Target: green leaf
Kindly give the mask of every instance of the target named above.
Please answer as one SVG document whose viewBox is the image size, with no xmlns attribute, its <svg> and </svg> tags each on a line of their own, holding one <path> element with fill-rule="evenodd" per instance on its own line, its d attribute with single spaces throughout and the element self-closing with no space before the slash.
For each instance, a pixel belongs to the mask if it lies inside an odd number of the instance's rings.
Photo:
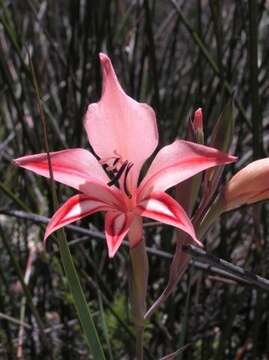
<svg viewBox="0 0 269 360">
<path fill-rule="evenodd" d="M 95 326 L 91 313 L 84 294 L 82 289 L 80 283 L 72 258 L 68 245 L 64 235 L 63 231 L 60 231 L 58 243 L 62 261 L 71 292 L 74 300 L 74 304 L 82 327 L 89 347 L 93 356 L 94 360 L 105 360 L 104 354 Z"/>
<path fill-rule="evenodd" d="M 209 145 L 218 149 L 224 152 L 228 152 L 233 138 L 234 128 L 233 105 L 233 101 L 231 98 L 225 106 L 223 111 L 219 117 L 215 125 L 212 133 L 211 140 Z"/>
</svg>

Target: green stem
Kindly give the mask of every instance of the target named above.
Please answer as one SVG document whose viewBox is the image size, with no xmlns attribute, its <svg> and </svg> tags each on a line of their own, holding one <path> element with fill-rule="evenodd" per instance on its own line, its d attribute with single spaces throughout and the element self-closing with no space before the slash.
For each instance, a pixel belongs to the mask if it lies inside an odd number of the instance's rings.
<svg viewBox="0 0 269 360">
<path fill-rule="evenodd" d="M 223 212 L 223 208 L 222 199 L 220 195 L 212 205 L 203 218 L 200 223 L 196 225 L 196 232 L 198 239 L 202 239 L 210 227 L 222 213 Z"/>
<path fill-rule="evenodd" d="M 136 360 L 143 360 L 143 352 L 144 334 L 144 326 L 136 326 Z"/>
<path fill-rule="evenodd" d="M 133 248 L 130 249 L 131 268 L 130 271 L 130 297 L 133 320 L 135 326 L 136 334 L 136 360 L 143 360 L 143 350 L 144 328 L 144 317 L 146 310 L 146 305 L 145 301 L 147 292 L 148 276 L 148 261 L 144 238 L 140 243 Z"/>
</svg>

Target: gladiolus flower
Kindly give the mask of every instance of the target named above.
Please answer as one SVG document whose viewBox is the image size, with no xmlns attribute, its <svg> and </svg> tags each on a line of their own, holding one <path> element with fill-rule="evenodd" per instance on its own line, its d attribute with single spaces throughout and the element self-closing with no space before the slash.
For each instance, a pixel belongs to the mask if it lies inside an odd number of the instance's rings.
<svg viewBox="0 0 269 360">
<path fill-rule="evenodd" d="M 158 133 L 155 114 L 152 108 L 145 104 L 136 102 L 125 93 L 119 83 L 110 60 L 105 54 L 100 54 L 100 58 L 103 76 L 102 96 L 99 102 L 89 105 L 85 119 L 85 126 L 89 141 L 97 156 L 84 149 L 69 149 L 50 153 L 53 175 L 55 180 L 80 191 L 64 203 L 56 212 L 48 224 L 45 235 L 45 240 L 54 231 L 68 224 L 99 211 L 105 211 L 105 232 L 109 255 L 113 257 L 129 230 L 129 246 L 134 247 L 142 239 L 142 224 L 141 217 L 145 217 L 171 225 L 188 233 L 196 243 L 200 244 L 196 236 L 190 220 L 182 207 L 171 197 L 165 193 L 166 190 L 202 171 L 211 167 L 232 162 L 235 158 L 212 148 L 185 141 L 178 140 L 160 150 L 153 161 L 144 179 L 139 183 L 139 174 L 144 163 L 152 154 L 158 145 Z M 17 165 L 49 178 L 47 155 L 43 153 L 14 160 Z"/>
<path fill-rule="evenodd" d="M 225 211 L 231 210 L 239 207 L 243 205 L 250 204 L 264 200 L 269 198 L 269 158 L 265 158 L 253 162 L 248 165 L 234 175 L 228 182 L 225 186 L 223 190 L 223 196 L 221 200 L 221 205 Z"/>
</svg>

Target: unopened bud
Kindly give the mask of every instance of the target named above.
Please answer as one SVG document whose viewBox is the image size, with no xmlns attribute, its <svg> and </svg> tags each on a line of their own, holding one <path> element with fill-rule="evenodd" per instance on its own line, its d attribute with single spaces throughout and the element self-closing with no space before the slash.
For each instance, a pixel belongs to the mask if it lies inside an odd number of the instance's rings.
<svg viewBox="0 0 269 360">
<path fill-rule="evenodd" d="M 195 130 L 196 131 L 203 131 L 203 117 L 202 108 L 199 108 L 195 111 L 194 116 L 193 122 L 193 126 Z"/>
<path fill-rule="evenodd" d="M 191 178 L 187 179 L 176 186 L 176 199 L 183 207 L 190 216 L 191 216 L 195 203 L 198 197 L 202 179 L 202 174 L 200 173 Z M 188 132 L 187 136 L 187 140 L 195 142 L 202 144 L 204 143 L 203 124 L 203 117 L 202 108 L 198 108 L 194 113 L 193 118 L 190 118 Z"/>
<path fill-rule="evenodd" d="M 195 112 L 194 115 L 193 122 L 192 122 L 195 135 L 196 139 L 196 142 L 200 144 L 204 144 L 204 140 L 203 123 L 203 115 L 202 108 L 198 108 Z"/>
<path fill-rule="evenodd" d="M 269 158 L 265 158 L 253 162 L 248 165 L 244 168 L 238 172 L 228 181 L 223 190 L 222 199 L 224 211 L 232 210 L 246 204 L 250 204 L 258 202 L 269 198 Z"/>
</svg>

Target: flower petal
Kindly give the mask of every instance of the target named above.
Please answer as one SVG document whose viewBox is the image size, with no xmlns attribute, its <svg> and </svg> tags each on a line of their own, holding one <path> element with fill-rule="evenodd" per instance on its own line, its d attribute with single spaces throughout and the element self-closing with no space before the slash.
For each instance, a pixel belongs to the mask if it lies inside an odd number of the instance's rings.
<svg viewBox="0 0 269 360">
<path fill-rule="evenodd" d="M 54 180 L 77 189 L 81 190 L 81 186 L 89 182 L 106 184 L 109 180 L 109 179 L 102 167 L 94 156 L 89 151 L 82 149 L 77 148 L 73 149 L 69 149 L 56 152 L 51 152 L 50 156 L 52 167 Z M 26 156 L 13 160 L 19 166 L 32 171 L 39 175 L 41 175 L 50 178 L 47 156 L 46 152 L 34 155 Z"/>
<path fill-rule="evenodd" d="M 85 120 L 85 126 L 89 140 L 95 151 L 101 159 L 105 159 L 117 154 L 121 156 L 123 161 L 127 161 L 134 164 L 130 172 L 130 177 L 132 177 L 132 185 L 136 185 L 140 170 L 144 162 L 154 151 L 158 143 L 158 133 L 155 114 L 152 108 L 145 104 L 137 102 L 126 94 L 119 83 L 108 55 L 100 54 L 100 58 L 103 75 L 103 88 L 101 100 L 97 103 L 89 105 Z"/>
<path fill-rule="evenodd" d="M 66 225 L 81 219 L 94 213 L 100 211 L 107 211 L 112 209 L 111 206 L 101 201 L 97 198 L 82 194 L 77 194 L 66 201 L 55 213 L 51 219 L 46 229 L 44 240 L 46 240 L 50 234 Z"/>
<path fill-rule="evenodd" d="M 122 242 L 129 229 L 131 222 L 131 216 L 126 213 L 116 212 L 111 212 L 111 211 L 106 213 L 105 218 L 105 233 L 107 242 L 109 257 L 111 258 L 114 256 Z"/>
<path fill-rule="evenodd" d="M 166 224 L 171 225 L 182 230 L 191 236 L 195 243 L 202 247 L 201 243 L 196 237 L 195 232 L 192 224 L 184 209 L 171 197 L 167 194 L 162 192 L 152 193 L 149 197 L 145 198 L 141 201 L 137 207 L 137 210 L 141 211 L 140 215 L 149 218 L 159 221 Z"/>
<path fill-rule="evenodd" d="M 163 191 L 183 181 L 204 170 L 217 165 L 221 165 L 233 162 L 237 158 L 210 147 L 182 140 L 177 140 L 169 145 L 162 148 L 158 153 L 152 163 L 145 178 L 143 180 L 139 187 L 140 194 L 140 198 L 150 192 Z"/>
</svg>

